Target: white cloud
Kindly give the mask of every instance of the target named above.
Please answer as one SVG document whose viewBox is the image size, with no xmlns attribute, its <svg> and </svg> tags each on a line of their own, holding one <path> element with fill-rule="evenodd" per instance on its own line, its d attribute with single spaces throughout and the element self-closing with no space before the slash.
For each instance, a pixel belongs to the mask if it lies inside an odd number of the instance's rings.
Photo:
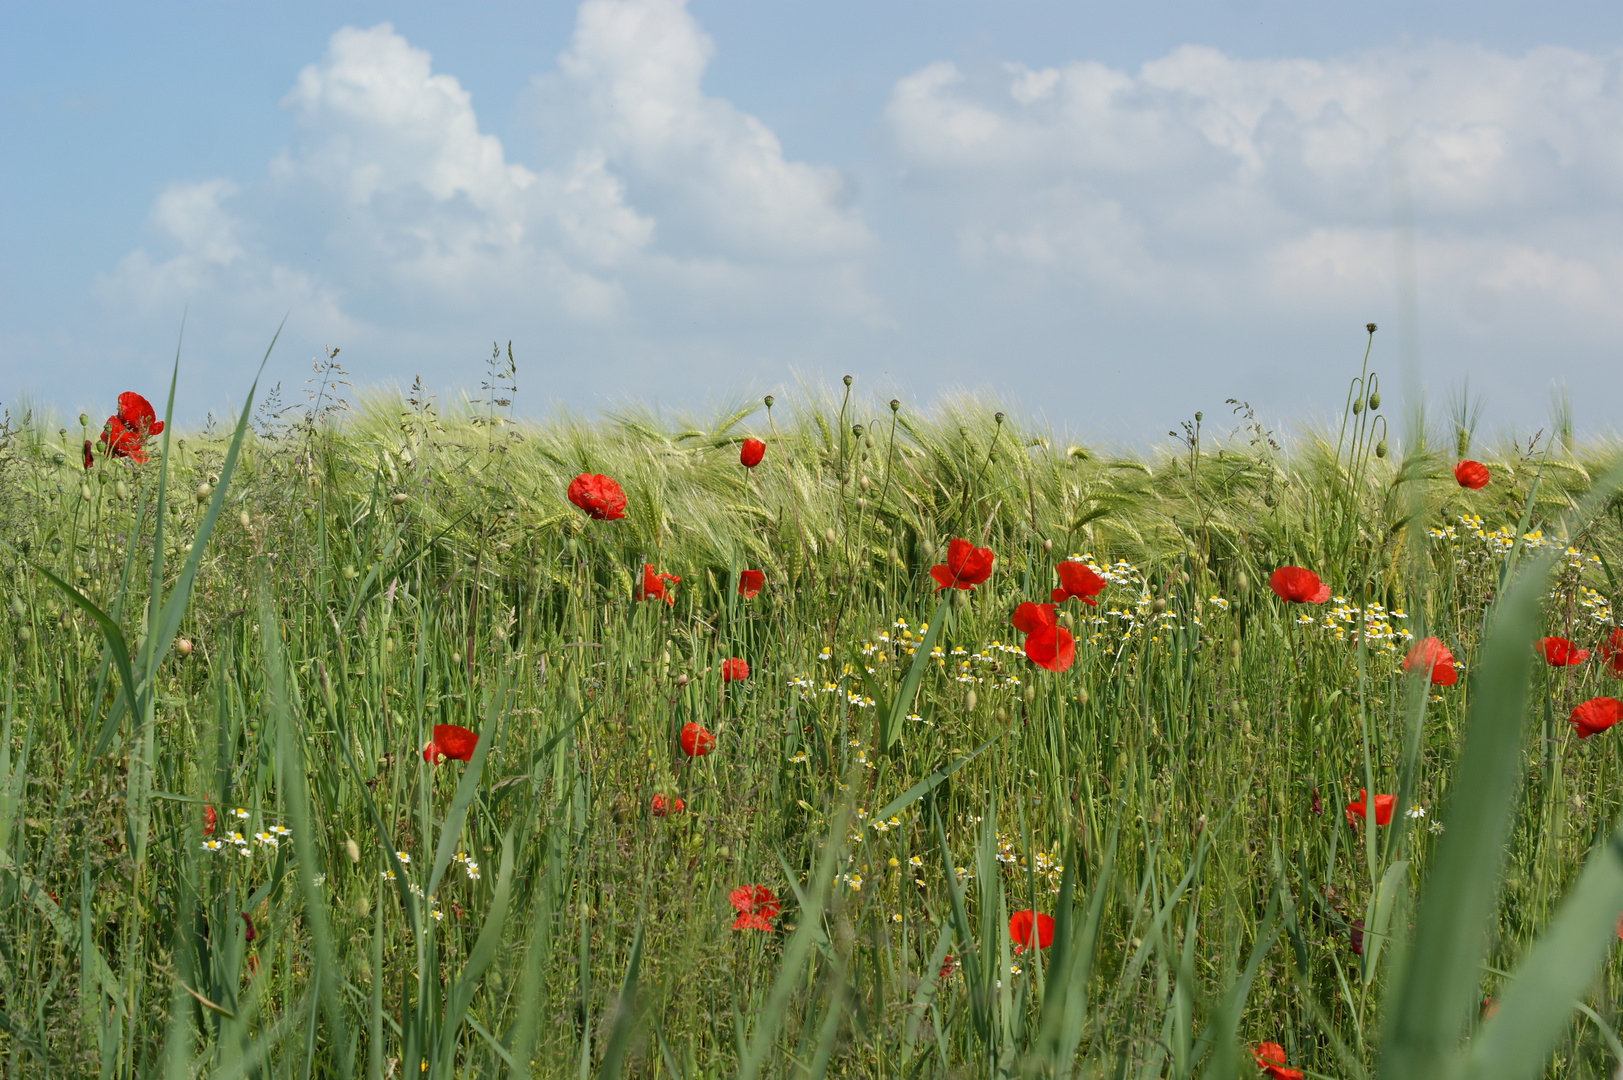
<svg viewBox="0 0 1623 1080">
<path fill-rule="evenodd" d="M 1330 60 L 1240 60 L 1198 45 L 1179 48 L 1131 73 L 1084 61 L 1037 70 L 1013 63 L 966 72 L 950 62 L 933 63 L 896 82 L 885 112 L 901 161 L 958 237 L 968 265 L 1015 264 L 1113 296 L 1251 312 L 1285 302 L 1328 313 L 1392 294 L 1395 177 L 1401 177 L 1413 201 L 1423 292 L 1462 301 L 1470 323 L 1498 313 L 1483 295 L 1583 316 L 1615 335 L 1623 330 L 1616 287 L 1623 216 L 1623 56 L 1544 47 L 1511 57 L 1473 46 L 1441 44 Z"/>
</svg>

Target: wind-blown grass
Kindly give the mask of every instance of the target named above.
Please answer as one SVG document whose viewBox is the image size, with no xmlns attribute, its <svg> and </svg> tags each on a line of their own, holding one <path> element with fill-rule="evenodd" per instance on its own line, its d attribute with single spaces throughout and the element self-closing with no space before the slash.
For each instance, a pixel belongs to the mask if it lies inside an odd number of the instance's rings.
<svg viewBox="0 0 1623 1080">
<path fill-rule="evenodd" d="M 1173 453 L 1140 457 L 1073 445 L 966 398 L 928 412 L 844 394 L 667 420 L 649 410 L 516 424 L 490 410 L 441 417 L 425 399 L 370 398 L 348 418 L 251 425 L 169 438 L 143 466 L 104 457 L 80 469 L 80 438 L 25 421 L 0 452 L 6 578 L 6 712 L 0 738 L 0 1036 L 9 1075 L 1253 1076 L 1251 1047 L 1277 1041 L 1292 1066 L 1319 1075 L 1607 1076 L 1619 1063 L 1615 918 L 1623 904 L 1617 731 L 1576 740 L 1566 713 L 1619 685 L 1601 656 L 1562 670 L 1534 661 L 1532 638 L 1557 633 L 1591 649 L 1613 630 L 1623 532 L 1611 445 L 1475 448 L 1494 480 L 1477 493 L 1453 482 L 1454 447 L 1396 446 L 1358 385 L 1339 437 L 1281 442 L 1255 424 L 1214 440 L 1197 416 Z M 1087 558 L 1111 581 L 1096 607 L 1062 605 L 1078 659 L 1058 675 L 1026 662 L 1008 616 L 1020 600 L 1046 601 L 1060 558 Z M 957 536 L 997 553 L 991 580 L 941 601 L 927 572 Z M 623 521 L 591 522 L 563 496 L 579 472 L 610 474 L 629 497 Z M 1401 671 L 1408 637 L 1441 637 L 1466 674 L 1443 688 Z M 1265 583 L 1284 564 L 1313 568 L 1337 595 L 1323 607 L 1283 604 Z M 731 929 L 730 890 L 766 884 L 783 904 L 771 933 Z M 438 723 L 479 732 L 472 761 L 429 764 L 420 752 Z M 1007 920 L 1027 908 L 1056 917 L 1052 946 L 1016 954 Z M 1343 810 L 1364 789 L 1400 797 L 1390 826 L 1355 825 Z M 635 600 L 645 564 L 681 578 L 670 604 Z M 687 759 L 676 735 L 690 721 L 716 735 L 715 752 Z M 769 446 L 753 471 L 737 461 L 746 434 Z M 737 595 L 742 569 L 766 572 L 760 596 Z M 723 682 L 721 660 L 747 659 L 749 679 Z M 656 817 L 656 793 L 686 808 Z"/>
</svg>

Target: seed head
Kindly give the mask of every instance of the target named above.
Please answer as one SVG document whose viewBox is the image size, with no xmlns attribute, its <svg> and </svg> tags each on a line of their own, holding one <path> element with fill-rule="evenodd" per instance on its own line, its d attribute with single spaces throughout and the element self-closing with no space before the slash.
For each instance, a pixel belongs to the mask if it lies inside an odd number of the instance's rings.
<svg viewBox="0 0 1623 1080">
<path fill-rule="evenodd" d="M 1369 334 L 1373 334 L 1377 329 L 1377 325 L 1373 322 L 1366 324 L 1366 329 Z"/>
<path fill-rule="evenodd" d="M 770 410 L 774 403 L 774 396 L 769 394 L 764 397 L 764 403 L 767 409 Z"/>
<path fill-rule="evenodd" d="M 997 425 L 1001 425 L 1004 421 L 1005 416 L 1003 412 L 999 411 L 994 414 L 994 420 Z"/>
<path fill-rule="evenodd" d="M 899 411 L 900 403 L 899 399 L 891 399 L 890 406 L 893 414 Z"/>
<path fill-rule="evenodd" d="M 864 432 L 864 426 L 859 423 L 853 425 L 852 430 L 853 435 L 860 438 Z"/>
<path fill-rule="evenodd" d="M 853 377 L 849 375 L 845 375 L 843 378 L 844 385 L 848 387 L 852 385 L 853 381 Z"/>
<path fill-rule="evenodd" d="M 82 427 L 88 426 L 89 419 L 87 414 L 81 412 L 79 415 L 79 421 Z"/>
</svg>

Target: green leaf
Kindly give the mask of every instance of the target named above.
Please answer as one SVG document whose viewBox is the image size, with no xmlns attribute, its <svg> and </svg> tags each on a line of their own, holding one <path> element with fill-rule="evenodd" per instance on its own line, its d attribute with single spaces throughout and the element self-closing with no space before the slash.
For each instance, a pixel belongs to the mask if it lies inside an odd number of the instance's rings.
<svg viewBox="0 0 1623 1080">
<path fill-rule="evenodd" d="M 879 750 L 889 754 L 900 742 L 905 718 L 911 708 L 924 673 L 930 661 L 930 654 L 950 618 L 950 604 L 954 594 L 950 590 L 938 604 L 922 642 L 918 646 L 901 685 L 888 707 L 880 712 Z"/>
</svg>

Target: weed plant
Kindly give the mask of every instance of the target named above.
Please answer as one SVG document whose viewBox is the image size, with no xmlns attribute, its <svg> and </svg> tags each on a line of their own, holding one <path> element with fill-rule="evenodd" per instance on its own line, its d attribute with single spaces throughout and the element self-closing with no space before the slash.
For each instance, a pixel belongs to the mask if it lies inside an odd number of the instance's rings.
<svg viewBox="0 0 1623 1080">
<path fill-rule="evenodd" d="M 1233 401 L 1235 431 L 1216 438 L 1197 412 L 1168 454 L 1134 455 L 1053 443 L 1048 432 L 969 397 L 922 410 L 843 389 L 691 418 L 640 408 L 521 424 L 504 415 L 516 369 L 497 354 L 484 403 L 445 415 L 420 390 L 347 404 L 332 354 L 302 410 L 245 406 L 236 424 L 152 438 L 145 463 L 80 449 L 99 433 L 23 417 L 0 445 L 5 710 L 0 740 L 0 1057 L 5 1076 L 1253 1077 L 1265 1041 L 1306 1076 L 1606 1076 L 1619 1065 L 1620 730 L 1579 739 L 1566 718 L 1579 702 L 1618 693 L 1610 655 L 1623 535 L 1613 447 L 1538 439 L 1489 451 L 1469 429 L 1389 438 L 1366 363 L 1336 434 L 1280 440 Z M 1019 601 L 1046 601 L 1062 558 L 1085 560 L 1108 581 L 1096 605 L 1060 604 L 1077 658 L 1058 674 L 1028 662 L 1009 618 Z M 929 572 L 957 536 L 996 553 L 988 581 L 937 593 Z M 564 496 L 580 473 L 610 475 L 627 495 L 623 520 L 592 521 Z M 1282 565 L 1312 568 L 1334 593 L 1324 605 L 1284 603 L 1267 584 Z M 1402 668 L 1415 640 L 1439 637 L 1464 673 L 1449 687 Z M 436 724 L 478 733 L 469 761 L 424 758 Z M 1055 918 L 1047 948 L 1021 948 L 1008 926 L 1021 910 Z M 1547 667 L 1532 650 L 1548 634 L 1593 650 L 1583 664 Z M 1473 450 L 1492 472 L 1481 491 L 1461 488 L 1450 467 Z M 1355 816 L 1361 792 L 1394 796 L 1388 825 Z M 686 724 L 713 735 L 711 753 L 683 753 Z M 681 579 L 646 599 L 644 567 Z M 746 435 L 767 444 L 758 467 L 739 464 Z M 740 595 L 742 571 L 764 573 L 759 594 Z"/>
</svg>

